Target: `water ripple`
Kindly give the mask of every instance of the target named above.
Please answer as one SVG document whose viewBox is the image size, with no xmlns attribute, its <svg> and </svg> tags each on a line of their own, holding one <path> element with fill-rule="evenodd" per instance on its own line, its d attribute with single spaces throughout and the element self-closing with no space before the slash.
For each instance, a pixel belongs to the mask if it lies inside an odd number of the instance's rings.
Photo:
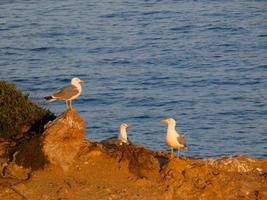
<svg viewBox="0 0 267 200">
<path fill-rule="evenodd" d="M 265 1 L 174 1 L 170 0 L 138 1 L 101 1 L 89 2 L 84 0 L 44 1 L 13 0 L 15 1 L 0 1 L 0 78 L 16 83 L 22 89 L 35 101 L 57 113 L 61 113 L 65 106 L 64 102 L 56 102 L 49 104 L 43 101 L 42 97 L 51 93 L 59 87 L 69 83 L 70 78 L 78 76 L 85 80 L 82 94 L 73 104 L 86 120 L 88 138 L 98 141 L 118 132 L 119 124 L 124 121 L 134 124 L 130 132 L 134 141 L 154 149 L 167 150 L 164 139 L 167 127 L 159 122 L 160 118 L 171 117 L 176 118 L 178 129 L 186 134 L 190 149 L 186 154 L 190 156 L 205 157 L 233 154 L 247 154 L 259 157 L 267 157 L 266 141 L 267 119 L 267 79 L 266 22 Z"/>
</svg>

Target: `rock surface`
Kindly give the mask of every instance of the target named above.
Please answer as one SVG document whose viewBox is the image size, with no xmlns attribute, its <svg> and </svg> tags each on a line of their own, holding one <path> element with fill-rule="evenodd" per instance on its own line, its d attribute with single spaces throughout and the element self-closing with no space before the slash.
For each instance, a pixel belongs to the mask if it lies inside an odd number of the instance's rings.
<svg viewBox="0 0 267 200">
<path fill-rule="evenodd" d="M 152 151 L 140 145 L 129 145 L 107 140 L 99 143 L 84 139 L 84 120 L 74 111 L 67 111 L 61 115 L 47 126 L 42 136 L 36 135 L 21 141 L 12 149 L 13 154 L 4 168 L 0 177 L 0 200 L 34 199 L 43 200 L 67 199 L 71 200 L 126 199 L 170 200 L 176 199 L 267 199 L 267 159 L 258 159 L 242 156 L 203 159 L 189 158 L 175 158 L 171 159 L 169 153 Z M 7 143 L 3 148 L 5 153 Z"/>
<path fill-rule="evenodd" d="M 82 146 L 85 139 L 85 124 L 83 119 L 78 115 L 74 109 L 70 110 L 67 110 L 52 122 L 46 125 L 44 133 L 42 139 L 42 148 L 44 153 L 47 157 L 49 162 L 52 164 L 60 166 L 66 173 L 71 165 L 74 159 L 77 154 L 80 150 L 81 146 Z"/>
</svg>

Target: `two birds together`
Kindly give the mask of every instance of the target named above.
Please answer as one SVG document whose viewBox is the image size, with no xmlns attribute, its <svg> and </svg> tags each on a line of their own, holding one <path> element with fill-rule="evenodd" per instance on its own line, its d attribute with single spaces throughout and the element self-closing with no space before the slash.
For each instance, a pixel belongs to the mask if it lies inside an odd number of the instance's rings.
<svg viewBox="0 0 267 200">
<path fill-rule="evenodd" d="M 178 156 L 179 158 L 180 150 L 181 149 L 188 149 L 188 147 L 186 144 L 185 138 L 184 135 L 179 134 L 176 130 L 176 121 L 172 118 L 168 118 L 160 120 L 161 123 L 165 123 L 168 125 L 166 135 L 166 141 L 167 145 L 171 148 L 171 156 L 173 157 L 174 154 L 173 149 L 178 149 Z M 120 125 L 120 132 L 118 138 L 121 141 L 125 143 L 129 143 L 127 136 L 127 132 L 126 129 L 132 126 L 125 123 L 124 123 Z"/>
<path fill-rule="evenodd" d="M 50 102 L 57 100 L 65 100 L 67 109 L 72 109 L 72 100 L 76 99 L 80 94 L 81 94 L 82 90 L 81 84 L 85 82 L 84 81 L 76 77 L 75 77 L 71 79 L 71 84 L 60 89 L 54 93 L 50 96 L 43 97 Z M 171 156 L 173 156 L 173 148 L 178 149 L 178 158 L 180 149 L 187 149 L 186 141 L 185 140 L 184 135 L 179 134 L 176 130 L 176 121 L 172 118 L 167 118 L 165 119 L 160 120 L 161 123 L 165 123 L 168 125 L 167 129 L 166 138 L 166 142 L 169 147 L 170 145 L 171 151 Z M 127 133 L 126 129 L 132 126 L 129 125 L 124 123 L 120 125 L 120 132 L 118 136 L 118 139 L 124 143 L 128 143 Z"/>
</svg>

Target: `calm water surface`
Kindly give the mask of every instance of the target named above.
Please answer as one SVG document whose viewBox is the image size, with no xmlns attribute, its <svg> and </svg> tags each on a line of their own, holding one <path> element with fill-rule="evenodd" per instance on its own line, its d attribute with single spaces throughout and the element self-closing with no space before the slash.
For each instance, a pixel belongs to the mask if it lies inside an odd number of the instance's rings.
<svg viewBox="0 0 267 200">
<path fill-rule="evenodd" d="M 69 82 L 74 75 L 86 81 L 83 86 L 84 92 L 73 104 L 86 121 L 88 139 L 99 141 L 117 133 L 119 124 L 125 122 L 132 124 L 133 128 L 129 129 L 129 135 L 135 142 L 156 150 L 167 150 L 164 139 L 166 126 L 158 121 L 164 117 L 176 118 L 178 130 L 185 133 L 191 149 L 184 153 L 188 156 L 206 157 L 233 154 L 246 154 L 259 157 L 267 157 L 267 1 L 211 1 L 171 0 L 145 1 L 141 0 L 131 1 L 116 0 L 112 1 L 62 0 L 53 1 L 49 0 L 33 1 L 29 0 L 1 0 L 0 5 L 0 78 L 15 83 L 26 92 L 30 93 L 31 98 L 58 114 L 65 109 L 65 102 L 56 102 L 49 104 L 43 101 L 42 97 L 49 94 Z"/>
</svg>

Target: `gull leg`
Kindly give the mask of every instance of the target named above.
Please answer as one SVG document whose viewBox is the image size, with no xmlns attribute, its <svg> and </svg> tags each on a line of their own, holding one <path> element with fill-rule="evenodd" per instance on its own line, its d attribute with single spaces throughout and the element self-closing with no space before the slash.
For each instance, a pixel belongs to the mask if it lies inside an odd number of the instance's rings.
<svg viewBox="0 0 267 200">
<path fill-rule="evenodd" d="M 173 158 L 174 153 L 173 152 L 173 148 L 171 146 L 171 158 Z"/>
<path fill-rule="evenodd" d="M 72 109 L 72 100 L 70 100 L 70 109 Z"/>
<path fill-rule="evenodd" d="M 177 157 L 179 158 L 180 154 L 180 149 L 178 149 Z"/>
<path fill-rule="evenodd" d="M 66 109 L 68 109 L 68 100 L 65 100 L 66 104 Z"/>
</svg>

